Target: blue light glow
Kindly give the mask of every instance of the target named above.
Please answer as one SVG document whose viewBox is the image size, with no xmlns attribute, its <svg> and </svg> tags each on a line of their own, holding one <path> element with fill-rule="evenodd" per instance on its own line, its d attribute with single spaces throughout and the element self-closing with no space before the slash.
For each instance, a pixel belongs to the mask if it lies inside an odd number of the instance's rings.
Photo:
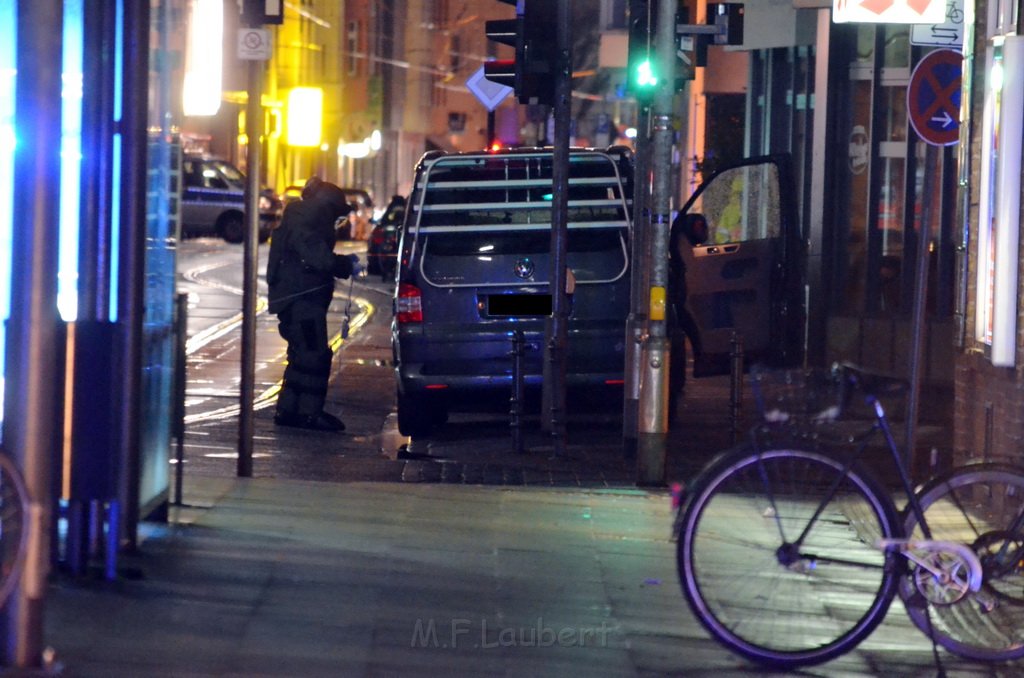
<svg viewBox="0 0 1024 678">
<path fill-rule="evenodd" d="M 115 323 L 118 319 L 118 302 L 119 258 L 121 211 L 121 189 L 119 179 L 121 167 L 122 138 L 120 134 L 115 134 L 113 140 L 112 172 L 114 179 L 112 187 L 111 216 L 112 227 L 110 241 L 110 258 L 111 262 L 110 275 L 109 320 Z"/>
<path fill-rule="evenodd" d="M 4 369 L 6 344 L 5 329 L 10 314 L 13 192 L 14 172 L 14 151 L 16 143 L 15 114 L 15 82 L 17 62 L 16 57 L 17 37 L 16 2 L 0 2 L 0 47 L 0 423 L 3 417 L 4 383 Z"/>
<path fill-rule="evenodd" d="M 57 305 L 63 321 L 71 321 L 77 319 L 78 299 L 81 166 L 82 162 L 81 145 L 82 120 L 83 54 L 83 0 L 65 0 L 64 9 L 62 69 L 62 115 L 60 217 L 58 295 Z"/>
<path fill-rule="evenodd" d="M 109 321 L 114 322 L 118 321 L 120 236 L 121 222 L 121 167 L 122 139 L 120 134 L 114 134 L 112 149 L 111 235 L 109 255 L 111 264 L 110 271 L 109 298 Z M 116 4 L 114 67 L 114 91 L 113 118 L 120 123 L 123 113 L 124 43 L 124 0 L 119 0 Z"/>
</svg>

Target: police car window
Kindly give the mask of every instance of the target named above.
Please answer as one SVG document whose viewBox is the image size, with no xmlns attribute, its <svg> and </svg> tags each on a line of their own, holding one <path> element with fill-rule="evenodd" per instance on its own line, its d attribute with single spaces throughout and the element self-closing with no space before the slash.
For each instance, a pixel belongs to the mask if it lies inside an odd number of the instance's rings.
<svg viewBox="0 0 1024 678">
<path fill-rule="evenodd" d="M 213 164 L 215 168 L 227 181 L 237 184 L 244 184 L 245 178 L 241 171 L 233 165 L 227 162 L 217 162 Z"/>
<path fill-rule="evenodd" d="M 228 188 L 227 182 L 219 175 L 215 169 L 207 167 L 202 170 L 202 185 L 208 188 L 224 189 Z"/>
</svg>

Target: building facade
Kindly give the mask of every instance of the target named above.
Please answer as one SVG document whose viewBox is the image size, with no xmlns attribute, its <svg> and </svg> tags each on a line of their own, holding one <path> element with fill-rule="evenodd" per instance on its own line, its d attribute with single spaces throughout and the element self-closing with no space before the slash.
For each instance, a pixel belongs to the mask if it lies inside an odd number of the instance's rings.
<svg viewBox="0 0 1024 678">
<path fill-rule="evenodd" d="M 956 358 L 955 454 L 958 462 L 970 459 L 1005 459 L 1021 461 L 1024 426 L 1024 321 L 1021 315 L 1021 267 L 1024 262 L 1020 247 L 1022 134 L 1024 112 L 1024 60 L 1020 2 L 1016 0 L 980 0 L 972 7 L 976 22 L 966 51 L 964 96 L 968 124 L 965 147 L 960 157 L 965 166 L 962 209 L 966 216 L 962 236 L 965 256 L 962 279 L 956 291 L 961 296 L 963 321 Z"/>
</svg>

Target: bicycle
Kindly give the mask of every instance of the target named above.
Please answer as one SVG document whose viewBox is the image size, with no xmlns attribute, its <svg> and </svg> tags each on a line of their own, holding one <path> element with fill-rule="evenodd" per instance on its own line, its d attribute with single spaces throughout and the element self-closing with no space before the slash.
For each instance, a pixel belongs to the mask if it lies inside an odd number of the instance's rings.
<svg viewBox="0 0 1024 678">
<path fill-rule="evenodd" d="M 14 461 L 0 448 L 0 608 L 4 605 L 18 582 L 24 566 L 28 535 L 29 500 L 27 490 L 21 474 Z"/>
<path fill-rule="evenodd" d="M 721 454 L 702 470 L 680 503 L 676 520 L 677 562 L 682 590 L 691 610 L 711 635 L 730 649 L 761 664 L 787 669 L 827 662 L 853 649 L 879 625 L 898 592 L 914 625 L 939 645 L 960 656 L 983 660 L 1011 660 L 1024 656 L 1024 471 L 1002 463 L 978 463 L 958 467 L 915 490 L 901 458 L 881 399 L 898 393 L 903 383 L 848 365 L 838 365 L 829 370 L 752 371 L 752 385 L 763 420 L 752 428 L 749 443 Z M 907 503 L 899 512 L 892 496 L 861 463 L 869 444 L 881 432 Z M 867 427 L 851 433 L 847 407 L 854 392 L 861 394 L 870 414 Z"/>
</svg>

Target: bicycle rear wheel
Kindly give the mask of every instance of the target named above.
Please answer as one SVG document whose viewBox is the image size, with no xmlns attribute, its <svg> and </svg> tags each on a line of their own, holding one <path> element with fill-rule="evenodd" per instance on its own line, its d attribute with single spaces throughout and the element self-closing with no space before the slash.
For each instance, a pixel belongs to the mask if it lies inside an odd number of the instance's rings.
<svg viewBox="0 0 1024 678">
<path fill-rule="evenodd" d="M 957 469 L 925 486 L 917 495 L 933 540 L 967 544 L 982 562 L 983 576 L 981 589 L 976 593 L 966 593 L 936 577 L 926 575 L 919 567 L 901 582 L 900 594 L 915 625 L 949 651 L 967 658 L 990 661 L 1024 658 L 1024 474 L 1012 467 L 994 464 L 978 464 Z M 923 532 L 913 511 L 907 510 L 906 533 L 912 539 L 923 539 Z"/>
<path fill-rule="evenodd" d="M 726 455 L 701 476 L 683 512 L 677 555 L 682 589 L 694 614 L 714 637 L 734 651 L 763 664 L 788 668 L 825 662 L 853 648 L 881 622 L 896 592 L 895 556 L 875 548 L 876 539 L 896 536 L 900 526 L 891 500 L 872 480 L 852 470 L 843 475 L 843 464 L 821 453 L 796 449 L 776 449 L 757 453 L 746 449 Z"/>
</svg>

